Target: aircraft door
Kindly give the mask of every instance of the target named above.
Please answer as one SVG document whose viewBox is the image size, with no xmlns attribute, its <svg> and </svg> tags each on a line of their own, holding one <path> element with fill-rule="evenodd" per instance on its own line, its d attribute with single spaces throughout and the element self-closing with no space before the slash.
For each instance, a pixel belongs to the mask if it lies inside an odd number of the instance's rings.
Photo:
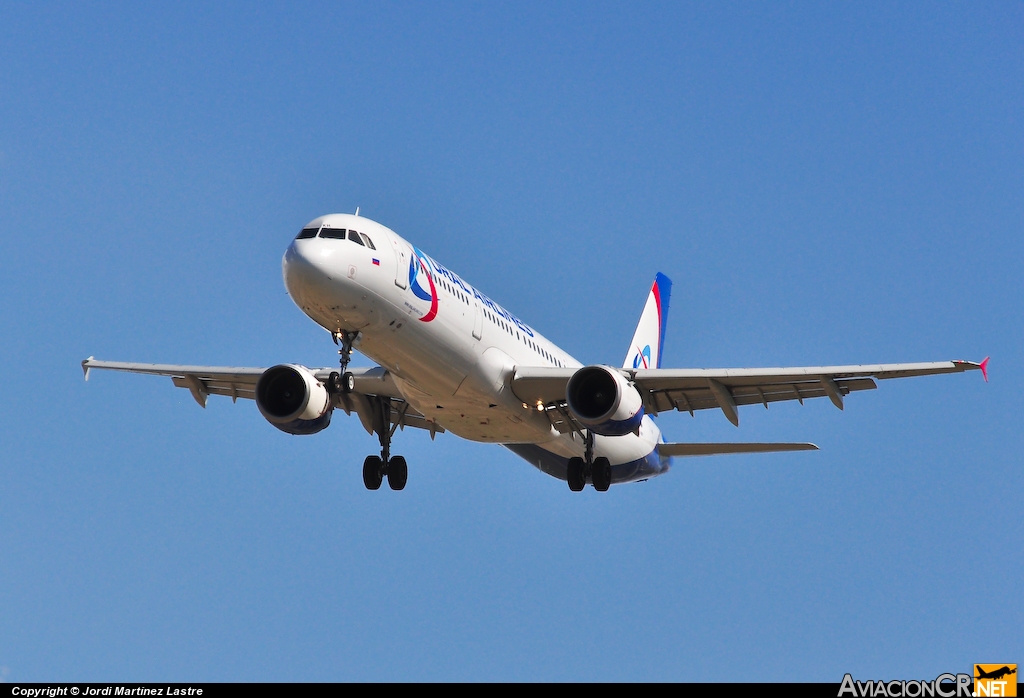
<svg viewBox="0 0 1024 698">
<path fill-rule="evenodd" d="M 472 333 L 473 337 L 478 340 L 482 338 L 483 320 L 483 313 L 480 301 L 476 296 L 473 297 L 474 313 L 474 325 Z"/>
<path fill-rule="evenodd" d="M 410 252 L 407 248 L 408 246 L 402 241 L 393 239 L 392 242 L 396 258 L 396 270 L 395 283 L 398 287 L 403 289 L 407 288 L 408 280 L 408 272 Z"/>
</svg>

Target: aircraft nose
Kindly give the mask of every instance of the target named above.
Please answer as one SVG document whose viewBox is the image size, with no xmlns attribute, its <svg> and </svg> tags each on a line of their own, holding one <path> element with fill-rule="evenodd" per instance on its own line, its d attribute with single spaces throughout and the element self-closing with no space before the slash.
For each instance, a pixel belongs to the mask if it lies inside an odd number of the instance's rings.
<svg viewBox="0 0 1024 698">
<path fill-rule="evenodd" d="M 320 240 L 315 239 L 293 240 L 286 251 L 282 261 L 282 269 L 284 284 L 290 296 L 297 301 L 325 288 L 331 280 L 331 265 L 333 250 L 326 248 Z"/>
</svg>

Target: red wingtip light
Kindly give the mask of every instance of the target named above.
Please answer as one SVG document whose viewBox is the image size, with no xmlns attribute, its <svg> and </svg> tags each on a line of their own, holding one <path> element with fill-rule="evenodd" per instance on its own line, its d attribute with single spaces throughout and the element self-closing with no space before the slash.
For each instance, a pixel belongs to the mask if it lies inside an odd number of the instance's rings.
<svg viewBox="0 0 1024 698">
<path fill-rule="evenodd" d="M 990 357 L 986 357 L 985 359 L 980 362 L 980 368 L 985 382 L 988 382 L 988 378 L 987 369 Z"/>
</svg>

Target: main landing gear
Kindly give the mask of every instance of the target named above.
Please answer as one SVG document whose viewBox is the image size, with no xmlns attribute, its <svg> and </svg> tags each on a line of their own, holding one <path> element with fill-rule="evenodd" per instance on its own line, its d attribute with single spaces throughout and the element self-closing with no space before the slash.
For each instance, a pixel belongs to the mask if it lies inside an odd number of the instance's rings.
<svg viewBox="0 0 1024 698">
<path fill-rule="evenodd" d="M 570 490 L 578 492 L 583 490 L 589 477 L 595 489 L 602 492 L 607 491 L 610 486 L 612 478 L 610 460 L 605 457 L 593 458 L 593 434 L 587 430 L 585 438 L 585 458 L 575 457 L 569 459 L 567 471 L 567 480 Z"/>
<path fill-rule="evenodd" d="M 386 476 L 390 488 L 394 490 L 402 490 L 407 482 L 408 470 L 405 458 L 401 456 L 392 457 L 385 463 L 381 457 L 372 455 L 365 458 L 363 466 L 363 479 L 365 487 L 369 490 L 376 490 L 380 488 L 384 478 Z"/>
<path fill-rule="evenodd" d="M 370 455 L 363 462 L 363 481 L 367 489 L 372 490 L 379 489 L 385 476 L 391 490 L 403 490 L 409 477 L 406 459 L 401 456 L 390 456 L 391 439 L 403 415 L 399 413 L 399 418 L 393 426 L 391 422 L 391 400 L 376 398 L 368 398 L 374 410 L 373 426 L 381 445 L 380 456 Z"/>
</svg>

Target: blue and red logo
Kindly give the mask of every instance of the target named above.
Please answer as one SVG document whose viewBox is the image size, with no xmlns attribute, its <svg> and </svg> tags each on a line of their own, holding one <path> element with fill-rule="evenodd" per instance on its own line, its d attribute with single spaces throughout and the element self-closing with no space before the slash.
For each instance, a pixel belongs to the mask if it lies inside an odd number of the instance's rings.
<svg viewBox="0 0 1024 698">
<path fill-rule="evenodd" d="M 430 259 L 414 246 L 409 271 L 409 285 L 415 296 L 431 303 L 429 311 L 422 317 L 418 319 L 423 322 L 430 322 L 436 317 L 438 310 L 438 296 L 427 260 Z M 423 288 L 420 282 L 420 276 L 421 272 L 428 282 L 429 292 Z"/>
<path fill-rule="evenodd" d="M 633 363 L 633 368 L 636 369 L 641 367 L 645 369 L 650 368 L 651 356 L 651 348 L 649 344 L 641 350 L 637 346 L 637 354 L 634 358 Z"/>
</svg>

